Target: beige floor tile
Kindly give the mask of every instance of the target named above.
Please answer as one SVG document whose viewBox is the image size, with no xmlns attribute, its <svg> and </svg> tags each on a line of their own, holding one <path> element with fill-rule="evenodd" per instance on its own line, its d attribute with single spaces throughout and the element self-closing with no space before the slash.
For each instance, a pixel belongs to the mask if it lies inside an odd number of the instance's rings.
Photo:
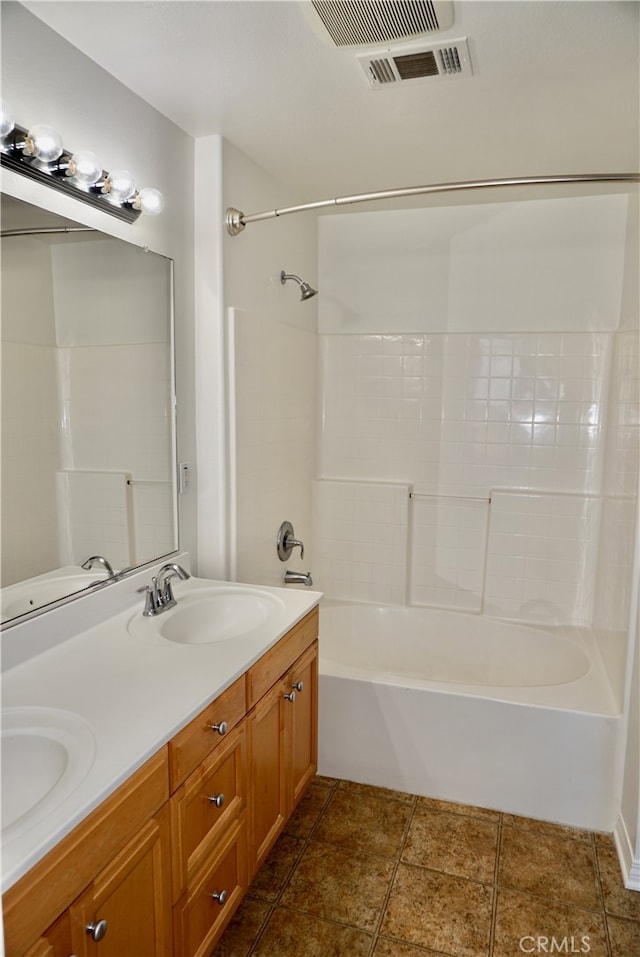
<svg viewBox="0 0 640 957">
<path fill-rule="evenodd" d="M 346 850 L 358 851 L 397 859 L 412 810 L 411 804 L 379 797 L 371 793 L 339 789 L 334 794 L 320 820 L 313 839 L 340 845 Z"/>
<path fill-rule="evenodd" d="M 317 774 L 311 783 L 316 783 L 323 784 L 328 786 L 333 787 L 337 786 L 340 781 L 340 779 L 330 777 Z"/>
<path fill-rule="evenodd" d="M 594 838 L 596 845 L 601 846 L 607 846 L 615 849 L 615 844 L 614 839 L 612 834 L 601 832 L 594 832 Z"/>
<path fill-rule="evenodd" d="M 380 937 L 377 942 L 374 951 L 373 957 L 429 957 L 432 955 L 439 957 L 438 952 L 428 949 L 403 943 L 398 941 Z"/>
<path fill-rule="evenodd" d="M 503 816 L 503 824 L 537 832 L 548 834 L 552 836 L 568 838 L 588 843 L 592 843 L 592 837 L 591 832 L 585 830 L 532 818 L 518 816 L 504 813 Z"/>
<path fill-rule="evenodd" d="M 248 954 L 269 914 L 271 908 L 267 903 L 246 897 L 242 902 L 223 935 L 210 957 L 244 957 Z"/>
<path fill-rule="evenodd" d="M 375 930 L 393 873 L 394 863 L 383 859 L 344 850 L 340 847 L 311 840 L 306 848 L 281 899 L 281 904 L 318 917 L 332 919 L 369 931 Z"/>
<path fill-rule="evenodd" d="M 390 894 L 380 931 L 382 935 L 434 950 L 453 957 L 488 957 L 493 890 L 490 886 L 422 868 L 400 863 Z"/>
<path fill-rule="evenodd" d="M 486 882 L 494 882 L 497 853 L 498 825 L 490 820 L 443 812 L 421 805 L 415 811 L 402 857 L 405 862 L 444 871 L 450 874 Z"/>
<path fill-rule="evenodd" d="M 432 809 L 450 812 L 468 816 L 479 817 L 499 822 L 502 813 L 496 810 L 426 797 L 420 795 L 417 800 L 418 805 L 423 805 Z"/>
<path fill-rule="evenodd" d="M 540 831 L 508 826 L 503 826 L 498 879 L 499 885 L 589 908 L 599 908 L 600 899 L 596 878 L 594 851 L 593 845 L 571 839 L 552 836 Z"/>
<path fill-rule="evenodd" d="M 353 928 L 288 910 L 282 907 L 276 907 L 252 957 L 368 957 L 372 942 L 372 935 Z"/>
<path fill-rule="evenodd" d="M 608 916 L 607 921 L 611 946 L 612 957 L 637 957 L 640 953 L 640 922 L 629 920 L 625 920 Z"/>
<path fill-rule="evenodd" d="M 298 806 L 289 820 L 285 828 L 285 833 L 298 836 L 308 836 L 321 814 L 333 790 L 331 786 L 318 779 L 314 779 L 303 796 Z"/>
<path fill-rule="evenodd" d="M 604 845 L 598 844 L 596 851 L 606 913 L 616 916 L 640 921 L 640 893 L 625 889 L 616 850 L 612 845 Z"/>
<path fill-rule="evenodd" d="M 250 896 L 273 902 L 276 900 L 290 874 L 304 844 L 304 840 L 289 834 L 282 834 L 267 857 L 262 866 L 254 877 L 248 892 Z"/>
<path fill-rule="evenodd" d="M 509 890 L 499 889 L 498 895 L 493 957 L 520 957 L 524 953 L 536 954 L 553 953 L 588 953 L 590 957 L 608 957 L 604 921 L 600 914 L 556 901 L 552 901 Z"/>
<path fill-rule="evenodd" d="M 385 798 L 391 799 L 397 801 L 404 801 L 413 805 L 416 800 L 416 796 L 409 793 L 394 790 L 381 787 L 343 780 L 341 780 L 337 788 L 341 791 L 347 791 L 356 794 L 367 794 L 374 797 Z"/>
</svg>

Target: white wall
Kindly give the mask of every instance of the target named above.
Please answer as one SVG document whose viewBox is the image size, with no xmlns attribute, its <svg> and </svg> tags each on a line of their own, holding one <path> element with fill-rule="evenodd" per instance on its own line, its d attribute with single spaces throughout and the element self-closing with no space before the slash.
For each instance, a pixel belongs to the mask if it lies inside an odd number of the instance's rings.
<svg viewBox="0 0 640 957">
<path fill-rule="evenodd" d="M 230 497 L 230 571 L 235 579 L 281 585 L 285 567 L 313 571 L 313 546 L 311 526 L 311 493 L 315 467 L 316 385 L 316 297 L 301 303 L 298 285 L 290 281 L 283 286 L 279 277 L 283 269 L 317 286 L 317 238 L 315 217 L 297 216 L 265 224 L 253 224 L 237 237 L 223 236 L 225 332 L 228 352 L 229 394 L 235 405 L 228 447 L 231 474 Z M 287 189 L 227 142 L 223 149 L 223 206 L 234 205 L 248 213 L 298 201 Z M 308 548 L 303 562 L 297 549 L 285 566 L 277 557 L 275 543 L 278 527 L 288 519 Z"/>
<path fill-rule="evenodd" d="M 45 122 L 60 130 L 65 145 L 75 150 L 90 149 L 99 156 L 105 169 L 129 168 L 140 186 L 155 186 L 163 192 L 166 202 L 164 213 L 156 218 L 142 216 L 133 224 L 124 223 L 107 214 L 12 172 L 2 171 L 2 189 L 9 194 L 139 246 L 144 245 L 175 260 L 176 353 L 178 397 L 178 458 L 195 463 L 195 423 L 193 282 L 193 140 L 17 3 L 2 5 L 2 95 L 20 126 Z M 179 500 L 181 545 L 196 554 L 196 485 Z"/>
</svg>

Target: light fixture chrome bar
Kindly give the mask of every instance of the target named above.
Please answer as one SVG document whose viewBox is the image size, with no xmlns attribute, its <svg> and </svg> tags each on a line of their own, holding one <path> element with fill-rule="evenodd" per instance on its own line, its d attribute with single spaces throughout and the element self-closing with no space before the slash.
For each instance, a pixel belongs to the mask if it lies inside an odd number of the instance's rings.
<svg viewBox="0 0 640 957">
<path fill-rule="evenodd" d="M 64 174 L 72 155 L 69 150 L 63 150 L 55 161 L 42 162 L 36 157 L 26 154 L 22 147 L 28 136 L 28 130 L 16 124 L 8 135 L 2 138 L 2 147 L 0 151 L 0 165 L 49 187 L 102 210 L 129 223 L 135 222 L 141 211 L 133 207 L 131 202 L 115 203 L 98 188 L 91 186 L 84 189 Z M 109 175 L 103 170 L 103 180 Z"/>
<path fill-rule="evenodd" d="M 91 227 L 79 227 L 50 227 L 10 229 L 0 231 L 0 238 L 7 238 L 17 236 L 23 236 L 44 235 L 66 233 L 91 232 L 97 231 Z"/>
<path fill-rule="evenodd" d="M 560 184 L 571 184 L 640 182 L 640 173 L 606 173 L 602 174 L 576 174 L 522 177 L 454 182 L 393 189 L 344 196 L 336 198 L 247 215 L 235 208 L 229 207 L 226 212 L 225 221 L 228 233 L 232 236 L 238 235 L 248 224 L 300 212 L 360 203 L 456 191 L 517 186 Z"/>
</svg>

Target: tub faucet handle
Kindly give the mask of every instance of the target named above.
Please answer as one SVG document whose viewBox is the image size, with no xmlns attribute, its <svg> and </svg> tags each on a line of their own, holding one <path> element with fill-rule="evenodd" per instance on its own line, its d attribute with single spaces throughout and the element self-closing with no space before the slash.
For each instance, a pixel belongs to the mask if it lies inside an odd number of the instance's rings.
<svg viewBox="0 0 640 957">
<path fill-rule="evenodd" d="M 292 524 L 288 521 L 284 521 L 281 525 L 278 531 L 276 543 L 278 556 L 281 561 L 287 561 L 290 557 L 294 548 L 299 546 L 300 550 L 300 557 L 304 558 L 304 542 L 295 538 L 295 533 Z"/>
</svg>

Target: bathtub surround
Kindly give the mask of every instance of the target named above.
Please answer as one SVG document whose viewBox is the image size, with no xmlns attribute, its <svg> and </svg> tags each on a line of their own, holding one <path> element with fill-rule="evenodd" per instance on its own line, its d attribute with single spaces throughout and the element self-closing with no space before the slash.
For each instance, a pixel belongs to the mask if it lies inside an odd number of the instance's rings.
<svg viewBox="0 0 640 957">
<path fill-rule="evenodd" d="M 638 456 L 637 268 L 626 246 L 635 242 L 626 195 L 563 197 L 440 208 L 353 213 L 320 219 L 319 324 L 322 400 L 315 524 L 317 580 L 330 597 L 377 602 L 390 600 L 377 587 L 379 574 L 371 553 L 366 564 L 350 556 L 379 533 L 374 520 L 349 542 L 352 517 L 343 510 L 340 582 L 333 573 L 332 504 L 346 482 L 354 503 L 372 482 L 409 488 L 405 593 L 409 604 L 460 609 L 524 622 L 565 624 L 595 628 L 611 682 L 622 708 L 637 490 Z"/>
</svg>

